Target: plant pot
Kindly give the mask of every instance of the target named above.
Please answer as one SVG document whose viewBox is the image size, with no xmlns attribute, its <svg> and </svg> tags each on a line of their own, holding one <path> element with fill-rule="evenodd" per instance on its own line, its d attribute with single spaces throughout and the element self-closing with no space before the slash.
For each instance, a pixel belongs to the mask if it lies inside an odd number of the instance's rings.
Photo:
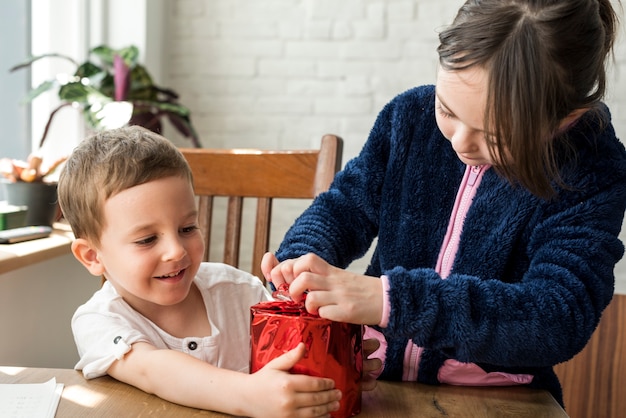
<svg viewBox="0 0 626 418">
<path fill-rule="evenodd" d="M 18 206 L 27 206 L 26 221 L 26 225 L 31 226 L 36 226 L 40 225 L 51 226 L 57 218 L 58 210 L 57 187 L 57 183 L 35 182 L 31 183 L 18 181 L 18 182 L 3 181 L 4 196 L 8 204 Z"/>
</svg>

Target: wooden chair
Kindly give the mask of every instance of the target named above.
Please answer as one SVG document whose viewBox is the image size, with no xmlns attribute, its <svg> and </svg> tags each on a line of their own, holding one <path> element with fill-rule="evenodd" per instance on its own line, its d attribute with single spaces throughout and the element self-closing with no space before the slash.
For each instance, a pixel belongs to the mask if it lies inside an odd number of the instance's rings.
<svg viewBox="0 0 626 418">
<path fill-rule="evenodd" d="M 626 295 L 616 294 L 611 302 L 604 312 L 599 325 L 584 349 L 572 359 L 567 362 L 556 365 L 554 369 L 561 381 L 566 411 L 571 418 L 599 417 L 604 418 L 621 418 L 625 416 L 626 408 Z"/>
<path fill-rule="evenodd" d="M 257 200 L 251 273 L 258 277 L 265 283 L 260 267 L 262 257 L 269 249 L 269 243 L 273 198 L 311 199 L 328 189 L 336 173 L 341 167 L 343 140 L 339 137 L 331 134 L 323 136 L 320 149 L 311 150 L 285 150 L 223 149 L 181 148 L 182 152 L 190 165 L 194 179 L 194 190 L 198 197 L 199 225 L 205 239 L 205 251 L 204 260 L 208 262 L 211 245 L 211 228 L 213 219 L 214 197 L 227 197 L 226 231 L 224 241 L 223 262 L 239 268 L 239 261 L 242 224 L 242 213 L 244 198 L 253 198 Z"/>
</svg>

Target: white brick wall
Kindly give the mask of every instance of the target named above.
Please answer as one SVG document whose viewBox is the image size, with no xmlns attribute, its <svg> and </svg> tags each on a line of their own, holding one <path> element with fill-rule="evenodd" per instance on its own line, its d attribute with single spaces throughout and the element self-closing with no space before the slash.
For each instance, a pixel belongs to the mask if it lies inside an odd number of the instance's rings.
<svg viewBox="0 0 626 418">
<path fill-rule="evenodd" d="M 318 146 L 321 135 L 329 131 L 344 137 L 344 162 L 359 151 L 381 107 L 398 93 L 416 85 L 435 82 L 437 31 L 451 21 L 462 0 L 419 1 L 377 0 L 173 0 L 166 2 L 166 26 L 168 43 L 163 54 L 166 62 L 164 83 L 179 92 L 183 103 L 191 107 L 194 121 L 205 147 L 309 148 Z M 622 32 L 616 51 L 616 65 L 612 72 L 610 93 L 607 100 L 613 112 L 615 126 L 620 137 L 626 139 L 626 43 Z M 279 216 L 288 224 L 302 209 L 295 204 Z M 626 294 L 626 267 L 620 267 L 622 281 L 618 285 Z M 281 235 L 277 232 L 273 246 L 277 245 Z M 357 264 L 354 269 L 361 270 L 365 264 Z"/>
</svg>

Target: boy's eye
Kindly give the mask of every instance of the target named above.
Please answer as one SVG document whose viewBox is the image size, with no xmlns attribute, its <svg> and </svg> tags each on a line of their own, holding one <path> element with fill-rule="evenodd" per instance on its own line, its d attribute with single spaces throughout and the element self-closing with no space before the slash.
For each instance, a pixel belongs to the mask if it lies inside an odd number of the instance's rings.
<svg viewBox="0 0 626 418">
<path fill-rule="evenodd" d="M 135 242 L 136 244 L 141 245 L 148 245 L 152 243 L 156 240 L 156 236 L 152 236 L 136 241 Z"/>
<path fill-rule="evenodd" d="M 185 227 L 181 229 L 181 233 L 182 233 L 186 234 L 191 233 L 199 229 L 197 225 L 193 225 L 191 226 Z"/>
</svg>

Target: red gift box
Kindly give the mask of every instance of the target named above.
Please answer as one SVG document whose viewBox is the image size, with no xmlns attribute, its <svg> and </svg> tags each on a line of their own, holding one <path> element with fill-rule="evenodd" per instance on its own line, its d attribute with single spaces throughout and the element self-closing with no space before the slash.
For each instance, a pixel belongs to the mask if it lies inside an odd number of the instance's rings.
<svg viewBox="0 0 626 418">
<path fill-rule="evenodd" d="M 251 349 L 250 370 L 252 374 L 273 359 L 296 347 L 301 342 L 305 342 L 306 354 L 289 372 L 329 378 L 334 380 L 336 388 L 342 392 L 339 410 L 330 414 L 334 418 L 344 418 L 354 416 L 361 411 L 361 384 L 363 354 L 362 349 L 362 325 L 335 322 L 308 313 L 303 305 L 290 301 L 271 301 L 259 303 L 251 307 Z"/>
</svg>

